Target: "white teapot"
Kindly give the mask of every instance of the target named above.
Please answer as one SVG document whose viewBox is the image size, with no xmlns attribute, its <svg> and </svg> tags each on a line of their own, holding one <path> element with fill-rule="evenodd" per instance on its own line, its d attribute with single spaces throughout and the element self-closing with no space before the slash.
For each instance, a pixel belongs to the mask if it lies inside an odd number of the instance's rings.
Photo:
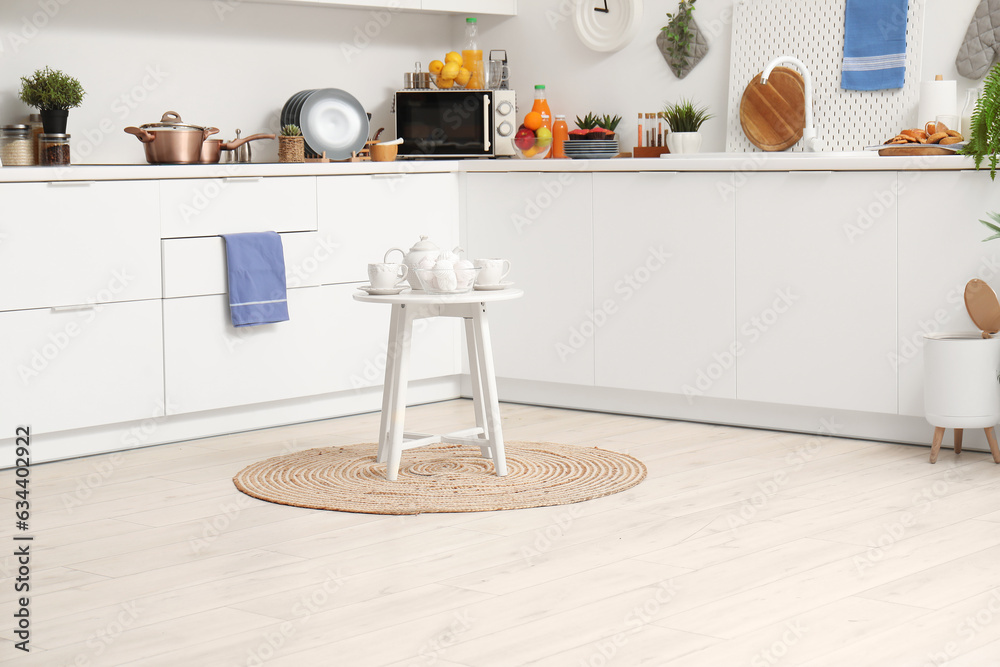
<svg viewBox="0 0 1000 667">
<path fill-rule="evenodd" d="M 458 253 L 465 252 L 459 246 L 450 251 L 442 251 L 435 244 L 428 240 L 428 236 L 422 234 L 419 241 L 412 246 L 408 252 L 398 248 L 391 248 L 385 253 L 384 262 L 389 262 L 390 255 L 395 252 L 399 252 L 402 256 L 402 261 L 408 268 L 407 279 L 413 289 L 419 290 L 423 287 L 414 269 L 433 269 L 439 259 L 450 260 L 453 264 L 457 259 Z"/>
</svg>

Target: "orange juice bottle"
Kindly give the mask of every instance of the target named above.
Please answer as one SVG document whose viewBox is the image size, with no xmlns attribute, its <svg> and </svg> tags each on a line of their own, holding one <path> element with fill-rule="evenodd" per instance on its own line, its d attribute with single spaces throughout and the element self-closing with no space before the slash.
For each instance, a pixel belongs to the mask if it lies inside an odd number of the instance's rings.
<svg viewBox="0 0 1000 667">
<path fill-rule="evenodd" d="M 465 89 L 485 89 L 485 74 L 482 56 L 482 49 L 478 47 L 477 26 L 477 19 L 471 17 L 466 19 L 466 37 L 465 46 L 461 54 L 463 59 L 463 66 L 470 71 L 471 75 Z"/>
<path fill-rule="evenodd" d="M 545 85 L 535 85 L 535 98 L 532 110 L 541 114 L 543 122 L 542 125 L 552 131 L 552 121 L 550 109 L 546 99 L 546 94 Z"/>
<path fill-rule="evenodd" d="M 564 115 L 556 115 L 552 130 L 553 140 L 552 149 L 548 157 L 555 158 L 567 158 L 564 149 L 564 143 L 569 140 L 569 135 L 568 126 Z"/>
</svg>

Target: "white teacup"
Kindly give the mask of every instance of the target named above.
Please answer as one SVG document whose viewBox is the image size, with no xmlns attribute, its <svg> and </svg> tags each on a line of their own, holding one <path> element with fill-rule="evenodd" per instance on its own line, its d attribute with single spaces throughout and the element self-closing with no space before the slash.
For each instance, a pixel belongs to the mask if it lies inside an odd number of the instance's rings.
<svg viewBox="0 0 1000 667">
<path fill-rule="evenodd" d="M 491 286 L 500 284 L 510 271 L 511 267 L 510 261 L 506 259 L 490 258 L 488 259 L 478 259 L 474 260 L 474 266 L 481 269 L 476 281 L 477 285 Z"/>
<path fill-rule="evenodd" d="M 370 263 L 368 266 L 368 274 L 371 286 L 376 289 L 390 289 L 398 286 L 406 279 L 408 272 L 408 268 L 405 264 L 395 263 Z"/>
</svg>

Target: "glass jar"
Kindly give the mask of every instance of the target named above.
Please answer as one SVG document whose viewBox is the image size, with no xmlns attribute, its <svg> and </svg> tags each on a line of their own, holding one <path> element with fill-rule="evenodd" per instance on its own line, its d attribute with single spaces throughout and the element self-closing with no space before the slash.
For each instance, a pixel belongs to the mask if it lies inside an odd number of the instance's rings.
<svg viewBox="0 0 1000 667">
<path fill-rule="evenodd" d="M 4 166 L 33 166 L 34 154 L 31 147 L 29 126 L 24 124 L 7 125 L 0 128 L 0 160 Z"/>
<path fill-rule="evenodd" d="M 42 166 L 64 166 L 70 164 L 70 134 L 46 134 L 44 133 L 39 136 L 39 146 L 41 162 Z"/>
<path fill-rule="evenodd" d="M 40 114 L 29 114 L 30 138 L 34 160 L 33 165 L 40 165 L 39 141 L 38 136 L 43 133 L 43 124 Z"/>
<path fill-rule="evenodd" d="M 971 122 L 977 105 L 980 92 L 978 88 L 968 88 L 967 93 L 966 100 L 962 111 L 960 124 L 960 132 L 963 136 L 964 140 L 968 141 L 971 137 Z"/>
</svg>

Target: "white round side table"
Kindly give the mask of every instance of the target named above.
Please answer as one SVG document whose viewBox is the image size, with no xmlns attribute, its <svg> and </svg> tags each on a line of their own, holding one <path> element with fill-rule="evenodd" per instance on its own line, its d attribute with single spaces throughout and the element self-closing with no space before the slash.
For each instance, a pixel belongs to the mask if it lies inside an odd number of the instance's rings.
<svg viewBox="0 0 1000 667">
<path fill-rule="evenodd" d="M 479 447 L 483 456 L 492 459 L 497 476 L 503 476 L 507 473 L 487 313 L 487 304 L 515 299 L 523 296 L 523 290 L 514 288 L 492 291 L 475 291 L 454 295 L 429 294 L 422 291 L 408 291 L 395 295 L 371 295 L 359 292 L 353 296 L 359 302 L 391 304 L 391 312 L 377 461 L 387 463 L 386 476 L 391 481 L 397 480 L 402 450 L 441 442 L 473 445 Z M 412 322 L 416 319 L 440 316 L 464 318 L 476 427 L 441 435 L 404 432 L 404 422 Z"/>
</svg>

